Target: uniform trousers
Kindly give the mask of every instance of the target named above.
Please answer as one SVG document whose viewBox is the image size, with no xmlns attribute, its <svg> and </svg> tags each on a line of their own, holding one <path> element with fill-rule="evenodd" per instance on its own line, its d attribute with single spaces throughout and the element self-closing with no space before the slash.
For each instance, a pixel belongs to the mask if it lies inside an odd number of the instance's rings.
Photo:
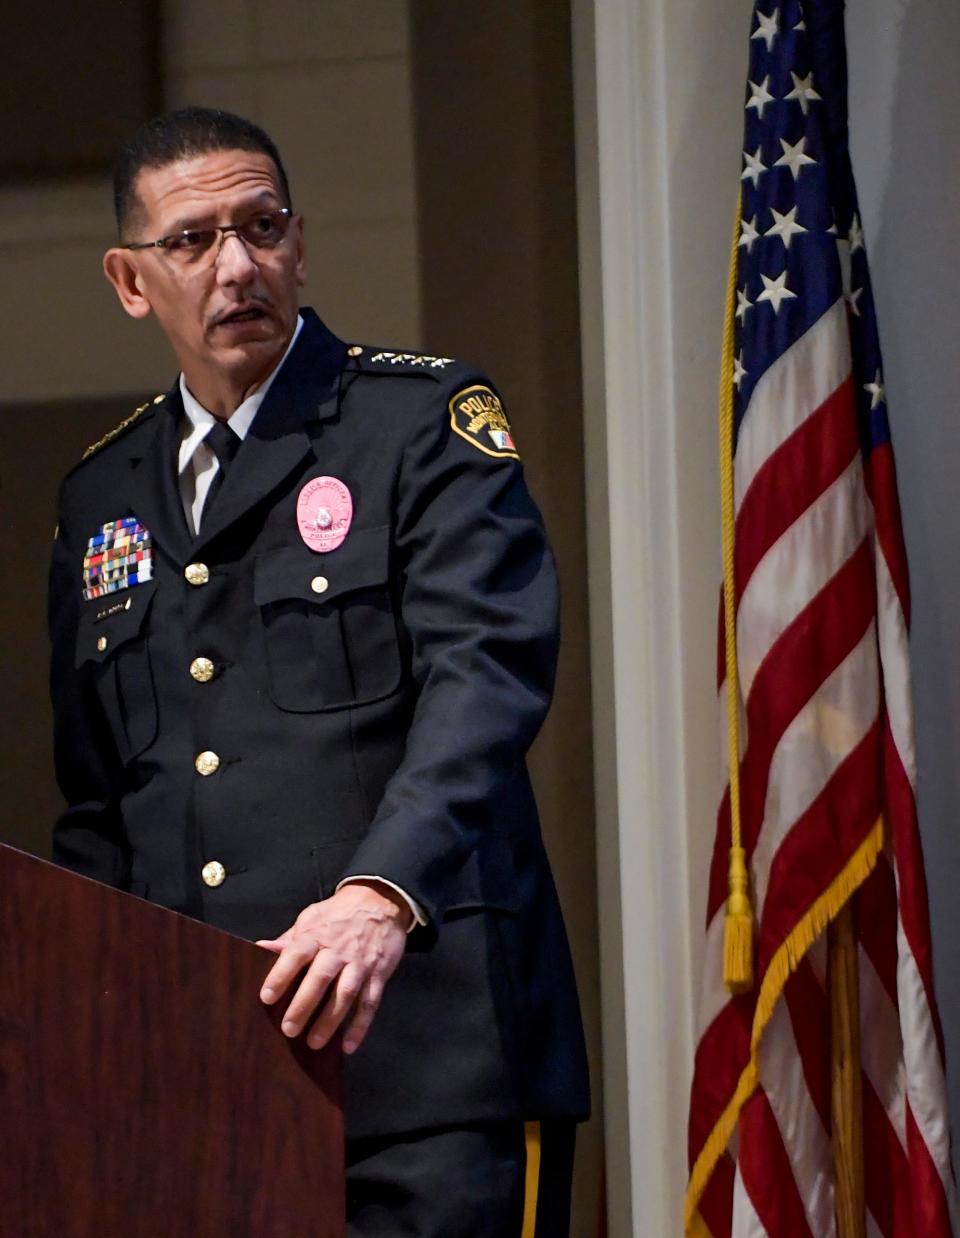
<svg viewBox="0 0 960 1238">
<path fill-rule="evenodd" d="M 403 1137 L 373 1138 L 347 1141 L 346 1157 L 348 1238 L 568 1238 L 575 1127 L 571 1120 L 536 1123 L 502 1122 L 480 1124 L 464 1128 L 433 1130 Z"/>
</svg>

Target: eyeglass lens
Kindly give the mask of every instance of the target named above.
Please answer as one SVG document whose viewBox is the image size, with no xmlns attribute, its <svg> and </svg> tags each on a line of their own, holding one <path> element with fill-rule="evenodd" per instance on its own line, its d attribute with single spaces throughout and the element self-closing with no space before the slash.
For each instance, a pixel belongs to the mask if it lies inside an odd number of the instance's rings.
<svg viewBox="0 0 960 1238">
<path fill-rule="evenodd" d="M 215 245 L 219 246 L 220 238 L 236 233 L 247 246 L 257 249 L 271 249 L 284 239 L 290 224 L 289 212 L 279 210 L 269 212 L 261 212 L 239 223 L 221 228 L 191 229 L 164 238 L 164 247 L 179 258 L 187 259 L 194 258 L 206 253 Z"/>
</svg>

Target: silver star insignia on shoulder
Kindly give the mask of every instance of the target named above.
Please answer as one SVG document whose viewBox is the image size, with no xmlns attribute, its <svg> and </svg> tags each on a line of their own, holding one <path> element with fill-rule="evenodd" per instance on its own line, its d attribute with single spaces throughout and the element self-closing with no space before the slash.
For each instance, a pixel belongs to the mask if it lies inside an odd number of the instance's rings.
<svg viewBox="0 0 960 1238">
<path fill-rule="evenodd" d="M 421 354 L 398 353 L 389 351 L 381 351 L 371 357 L 371 362 L 387 363 L 394 365 L 423 366 L 431 368 L 443 368 L 447 365 L 452 364 L 454 359 Z"/>
</svg>

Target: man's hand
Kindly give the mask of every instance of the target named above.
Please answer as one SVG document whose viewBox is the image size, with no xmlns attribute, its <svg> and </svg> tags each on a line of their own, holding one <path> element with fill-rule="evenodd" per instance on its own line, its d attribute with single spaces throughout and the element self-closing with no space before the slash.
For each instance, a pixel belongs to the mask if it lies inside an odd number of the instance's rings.
<svg viewBox="0 0 960 1238">
<path fill-rule="evenodd" d="M 325 1006 L 312 1025 L 307 1040 L 310 1048 L 322 1048 L 353 1010 L 344 1038 L 344 1051 L 349 1054 L 360 1046 L 379 1006 L 385 984 L 397 966 L 403 954 L 412 913 L 404 900 L 387 886 L 374 882 L 358 882 L 344 885 L 334 896 L 303 909 L 292 927 L 275 939 L 256 943 L 279 954 L 261 989 L 260 998 L 268 1006 L 281 998 L 302 971 L 307 968 L 284 1016 L 281 1031 L 293 1038 L 303 1030 L 329 991 Z"/>
</svg>

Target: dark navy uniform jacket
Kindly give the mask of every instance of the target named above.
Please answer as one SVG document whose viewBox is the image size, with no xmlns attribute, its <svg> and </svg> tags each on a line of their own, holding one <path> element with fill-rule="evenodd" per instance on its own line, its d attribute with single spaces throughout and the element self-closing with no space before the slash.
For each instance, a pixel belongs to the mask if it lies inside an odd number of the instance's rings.
<svg viewBox="0 0 960 1238">
<path fill-rule="evenodd" d="M 551 552 L 487 379 L 457 362 L 346 347 L 306 310 L 305 327 L 266 396 L 198 536 L 189 533 L 175 474 L 182 404 L 177 385 L 71 471 L 62 487 L 50 591 L 57 771 L 68 806 L 55 829 L 55 859 L 74 870 L 249 939 L 275 937 L 347 875 L 381 875 L 415 898 L 430 923 L 414 930 L 366 1042 L 348 1064 L 347 1133 L 360 1137 L 491 1119 L 585 1115 L 588 1103 L 581 1025 L 569 953 L 524 759 L 551 700 L 558 636 L 557 586 Z M 103 597 L 83 600 L 83 563 L 89 540 L 106 524 L 133 516 L 151 537 L 152 577 Z M 325 475 L 346 485 L 353 503 L 352 523 L 340 547 L 321 553 L 305 543 L 298 527 L 297 501 L 306 482 Z M 200 876 L 211 860 L 227 875 L 212 888 Z M 194 762 L 201 752 L 218 757 L 215 772 L 200 774 Z M 214 664 L 205 682 L 189 673 L 197 657 Z"/>
</svg>

